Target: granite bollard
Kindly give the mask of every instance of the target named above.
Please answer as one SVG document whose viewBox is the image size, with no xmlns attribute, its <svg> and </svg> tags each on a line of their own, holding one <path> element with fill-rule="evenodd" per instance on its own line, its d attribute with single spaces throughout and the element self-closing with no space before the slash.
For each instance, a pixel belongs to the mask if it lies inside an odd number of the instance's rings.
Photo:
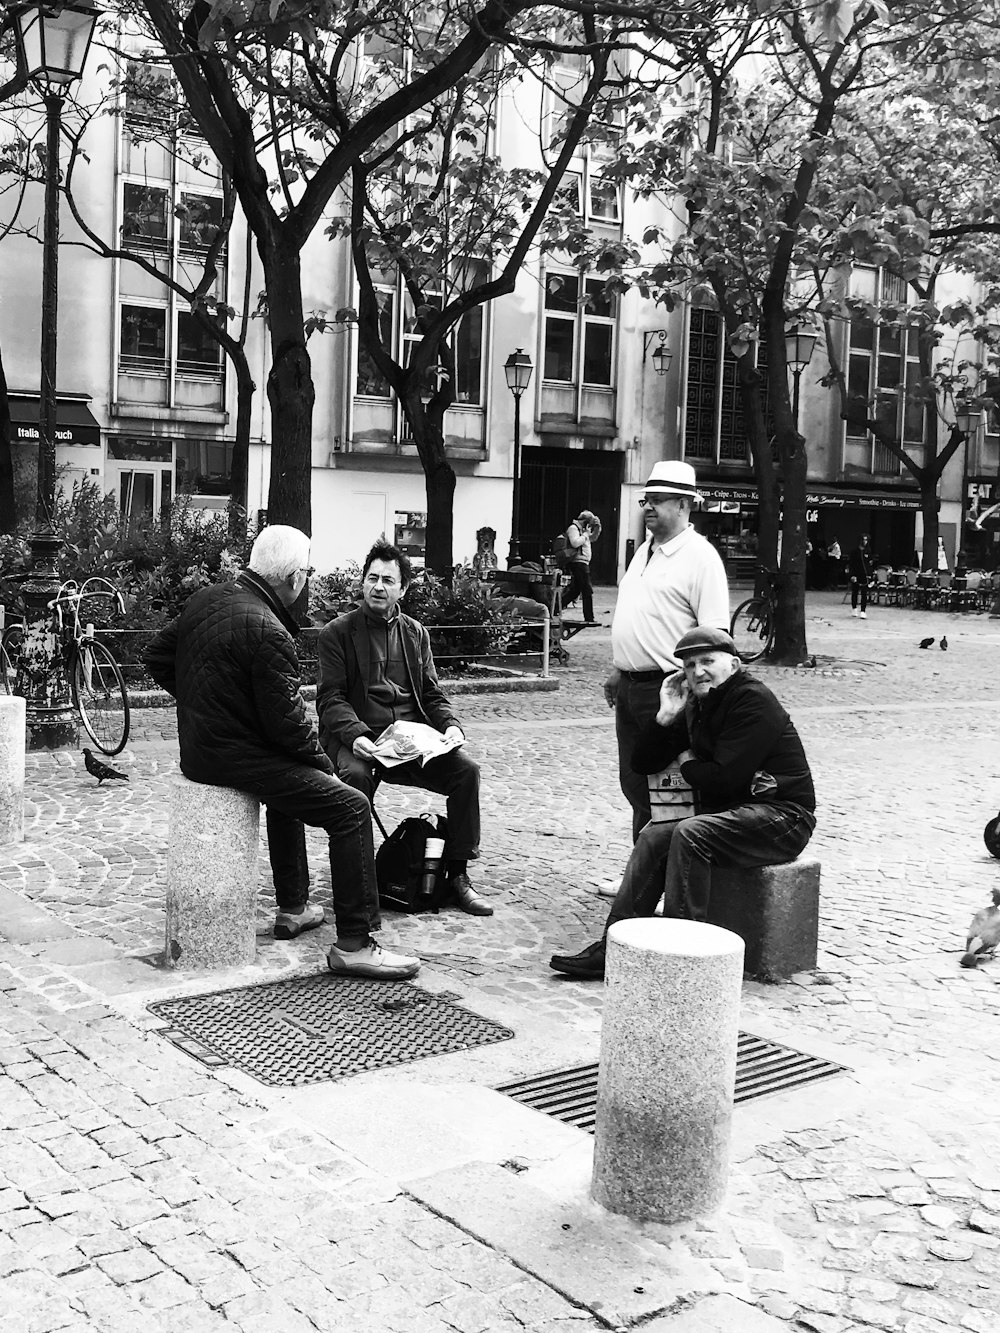
<svg viewBox="0 0 1000 1333">
<path fill-rule="evenodd" d="M 237 790 L 192 782 L 178 774 L 171 782 L 167 866 L 165 964 L 170 967 L 208 969 L 243 966 L 255 960 L 260 805 L 254 797 Z"/>
<path fill-rule="evenodd" d="M 712 867 L 708 919 L 710 923 L 732 931 L 741 936 L 745 944 L 745 972 L 761 981 L 782 981 L 798 972 L 815 969 L 817 962 L 821 867 L 817 859 L 805 855 L 792 862 L 750 869 Z"/>
<path fill-rule="evenodd" d="M 24 841 L 23 813 L 26 737 L 26 706 L 24 698 L 0 693 L 0 847 Z"/>
<path fill-rule="evenodd" d="M 727 1183 L 744 948 L 740 937 L 719 927 L 682 920 L 636 919 L 617 923 L 609 930 L 591 1197 L 605 1208 L 640 1221 L 681 1222 L 711 1213 L 721 1204 Z"/>
</svg>

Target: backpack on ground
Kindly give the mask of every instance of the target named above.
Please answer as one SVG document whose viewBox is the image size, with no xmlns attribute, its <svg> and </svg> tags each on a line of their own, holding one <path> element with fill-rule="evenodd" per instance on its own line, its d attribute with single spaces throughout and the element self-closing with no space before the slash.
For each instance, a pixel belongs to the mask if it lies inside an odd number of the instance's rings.
<svg viewBox="0 0 1000 1333">
<path fill-rule="evenodd" d="M 387 910 L 409 913 L 438 911 L 444 897 L 446 886 L 445 864 L 441 860 L 436 874 L 425 879 L 424 867 L 427 838 L 447 838 L 447 820 L 441 816 L 406 817 L 378 848 L 375 859 L 376 877 L 380 906 Z"/>
</svg>

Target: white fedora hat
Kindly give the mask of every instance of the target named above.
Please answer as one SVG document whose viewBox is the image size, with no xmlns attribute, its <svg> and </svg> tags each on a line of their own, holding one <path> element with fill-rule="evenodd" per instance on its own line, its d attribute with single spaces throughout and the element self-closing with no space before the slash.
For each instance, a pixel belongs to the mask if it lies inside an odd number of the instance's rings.
<svg viewBox="0 0 1000 1333">
<path fill-rule="evenodd" d="M 697 489 L 695 470 L 691 465 L 682 461 L 664 460 L 655 463 L 645 488 L 648 493 L 657 493 L 681 495 L 697 500 L 703 499 Z"/>
</svg>

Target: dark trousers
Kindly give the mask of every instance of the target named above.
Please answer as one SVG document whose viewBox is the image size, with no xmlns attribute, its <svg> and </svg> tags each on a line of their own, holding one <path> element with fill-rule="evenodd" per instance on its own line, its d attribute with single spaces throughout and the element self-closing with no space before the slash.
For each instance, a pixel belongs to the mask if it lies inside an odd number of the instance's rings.
<svg viewBox="0 0 1000 1333">
<path fill-rule="evenodd" d="M 851 579 L 851 601 L 852 609 L 856 609 L 858 606 L 860 592 L 860 608 L 862 612 L 866 611 L 868 600 L 868 587 L 867 580 Z"/>
<path fill-rule="evenodd" d="M 364 936 L 379 929 L 381 922 L 376 885 L 370 803 L 366 797 L 334 776 L 306 765 L 286 764 L 231 784 L 254 796 L 265 805 L 269 854 L 278 910 L 298 912 L 309 899 L 309 877 L 304 824 L 324 829 L 328 836 L 334 913 L 338 936 Z"/>
<path fill-rule="evenodd" d="M 571 582 L 564 592 L 562 599 L 563 606 L 567 606 L 578 598 L 582 596 L 583 612 L 584 621 L 590 621 L 594 620 L 593 593 L 589 563 L 581 561 L 570 561 L 566 571 L 570 576 Z"/>
<path fill-rule="evenodd" d="M 434 758 L 422 767 L 419 760 L 388 767 L 358 758 L 349 747 L 339 745 L 333 758 L 338 773 L 344 781 L 371 800 L 381 782 L 425 789 L 445 796 L 447 800 L 448 835 L 445 850 L 446 860 L 469 860 L 478 858 L 480 841 L 479 766 L 460 748 Z"/>
<path fill-rule="evenodd" d="M 622 675 L 618 688 L 615 712 L 619 759 L 619 776 L 621 788 L 633 811 L 633 842 L 638 839 L 640 832 L 650 820 L 650 809 L 647 777 L 637 773 L 632 770 L 631 762 L 638 736 L 654 720 L 659 707 L 659 694 L 662 678 L 639 682 Z"/>
<path fill-rule="evenodd" d="M 793 804 L 779 805 L 753 802 L 716 814 L 698 815 L 675 823 L 648 824 L 642 831 L 632 851 L 604 930 L 617 921 L 652 915 L 662 894 L 665 899 L 664 916 L 705 921 L 708 910 L 712 866 L 747 869 L 793 861 L 807 845 L 816 824 L 813 814 Z"/>
</svg>

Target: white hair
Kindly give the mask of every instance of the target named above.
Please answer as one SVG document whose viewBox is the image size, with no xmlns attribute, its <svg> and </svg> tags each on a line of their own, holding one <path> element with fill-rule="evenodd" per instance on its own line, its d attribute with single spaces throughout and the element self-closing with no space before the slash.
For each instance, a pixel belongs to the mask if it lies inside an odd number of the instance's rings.
<svg viewBox="0 0 1000 1333">
<path fill-rule="evenodd" d="M 266 527 L 258 536 L 254 542 L 249 561 L 249 569 L 269 583 L 279 583 L 294 571 L 309 567 L 310 538 L 297 528 L 277 524 Z"/>
</svg>

